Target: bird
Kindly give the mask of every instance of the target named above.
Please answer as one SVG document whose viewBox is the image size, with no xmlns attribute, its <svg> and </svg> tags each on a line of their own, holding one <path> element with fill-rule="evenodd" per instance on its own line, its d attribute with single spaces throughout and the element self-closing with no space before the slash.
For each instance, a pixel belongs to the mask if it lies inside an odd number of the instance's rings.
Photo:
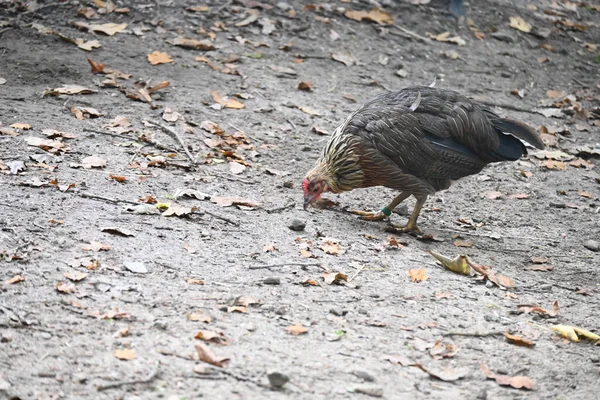
<svg viewBox="0 0 600 400">
<path fill-rule="evenodd" d="M 416 198 L 416 204 L 405 226 L 397 227 L 401 231 L 415 234 L 422 232 L 416 221 L 428 196 L 450 187 L 453 182 L 467 176 L 477 174 L 488 164 L 504 161 L 515 161 L 528 152 L 523 141 L 538 149 L 544 149 L 544 144 L 535 130 L 523 122 L 501 117 L 482 104 L 451 90 L 435 88 L 428 86 L 415 86 L 392 92 L 383 93 L 367 101 L 349 116 L 334 132 L 322 151 L 314 167 L 306 174 L 302 184 L 304 195 L 304 209 L 320 204 L 322 192 L 341 193 L 355 189 L 381 186 L 394 189 L 400 192 L 390 203 L 379 211 L 350 211 L 366 220 L 383 220 L 389 218 L 392 210 L 411 195 Z"/>
</svg>

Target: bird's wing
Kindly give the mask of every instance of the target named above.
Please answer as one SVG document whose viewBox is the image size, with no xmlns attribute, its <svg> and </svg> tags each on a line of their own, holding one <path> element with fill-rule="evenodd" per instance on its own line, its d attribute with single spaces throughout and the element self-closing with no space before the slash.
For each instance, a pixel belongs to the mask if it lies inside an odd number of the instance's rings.
<svg viewBox="0 0 600 400">
<path fill-rule="evenodd" d="M 477 152 L 470 146 L 456 139 L 450 132 L 462 129 L 460 122 L 454 122 L 455 127 L 451 127 L 446 119 L 442 115 L 419 112 L 412 112 L 403 108 L 395 107 L 382 107 L 357 114 L 347 126 L 348 133 L 360 136 L 366 144 L 374 148 L 395 164 L 404 172 L 425 179 L 456 179 L 479 172 L 486 163 L 479 156 Z"/>
</svg>

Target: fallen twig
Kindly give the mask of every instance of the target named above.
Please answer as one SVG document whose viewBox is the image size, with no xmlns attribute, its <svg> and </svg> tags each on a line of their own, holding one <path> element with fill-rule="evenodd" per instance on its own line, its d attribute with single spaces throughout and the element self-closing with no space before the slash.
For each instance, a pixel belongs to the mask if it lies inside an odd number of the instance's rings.
<svg viewBox="0 0 600 400">
<path fill-rule="evenodd" d="M 116 199 L 112 199 L 107 197 L 96 195 L 88 194 L 80 191 L 79 195 L 80 197 L 103 201 L 115 204 L 122 203 L 130 204 L 134 205 L 138 205 L 141 203 L 126 200 Z"/>
<path fill-rule="evenodd" d="M 156 362 L 154 368 L 151 372 L 146 378 L 128 381 L 118 382 L 108 384 L 100 385 L 97 388 L 98 391 L 102 391 L 106 390 L 120 387 L 126 385 L 133 385 L 143 383 L 149 383 L 155 379 L 159 375 L 160 369 L 159 371 L 160 362 Z"/>
<path fill-rule="evenodd" d="M 350 282 L 365 268 L 365 264 L 362 264 L 358 270 L 350 277 L 348 278 L 348 282 Z"/>
<path fill-rule="evenodd" d="M 296 204 L 295 202 L 292 202 L 288 204 L 283 206 L 267 210 L 266 211 L 268 214 L 281 212 L 282 211 L 286 211 L 286 210 L 294 208 Z"/>
<path fill-rule="evenodd" d="M 497 103 L 489 101 L 483 101 L 479 100 L 478 102 L 487 106 L 492 107 L 496 107 L 503 108 L 515 111 L 524 112 L 526 113 L 537 114 L 537 112 L 531 109 L 528 109 L 505 103 Z"/>
<path fill-rule="evenodd" d="M 97 133 L 100 134 L 115 137 L 122 139 L 126 138 L 131 139 L 131 138 L 126 136 L 122 134 L 118 134 L 111 132 L 107 132 L 84 127 L 82 130 L 85 132 Z"/>
<path fill-rule="evenodd" d="M 447 336 L 462 336 L 483 337 L 490 336 L 503 335 L 505 331 L 498 331 L 480 332 L 458 331 L 450 331 L 442 333 L 442 335 Z"/>
<path fill-rule="evenodd" d="M 192 164 L 196 164 L 196 162 L 192 155 L 189 151 L 183 139 L 176 131 L 165 125 L 149 121 L 146 121 L 146 123 L 159 128 L 168 134 L 180 144 L 184 151 L 186 155 L 190 160 Z"/>
<path fill-rule="evenodd" d="M 401 26 L 396 24 L 392 25 L 392 26 L 407 34 L 420 40 L 427 43 L 431 41 L 430 39 L 420 35 Z"/>
<path fill-rule="evenodd" d="M 312 266 L 321 266 L 321 263 L 303 263 L 293 262 L 289 262 L 287 263 L 276 264 L 260 265 L 251 266 L 248 268 L 252 270 L 259 269 L 264 269 L 281 267 L 290 266 L 307 266 L 305 267 Z"/>
<path fill-rule="evenodd" d="M 223 216 L 204 209 L 201 210 L 201 211 L 211 216 L 229 223 L 236 226 L 239 226 L 239 222 L 228 218 L 228 217 Z"/>
</svg>

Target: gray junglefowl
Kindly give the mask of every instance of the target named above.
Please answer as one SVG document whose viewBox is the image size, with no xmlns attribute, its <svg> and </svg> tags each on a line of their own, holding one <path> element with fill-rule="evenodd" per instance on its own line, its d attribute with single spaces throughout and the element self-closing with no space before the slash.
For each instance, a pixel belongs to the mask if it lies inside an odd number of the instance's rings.
<svg viewBox="0 0 600 400">
<path fill-rule="evenodd" d="M 323 150 L 314 168 L 308 172 L 303 182 L 304 208 L 317 202 L 323 192 L 339 193 L 365 187 L 382 186 L 401 191 L 390 203 L 379 212 L 351 211 L 368 220 L 381 220 L 387 218 L 398 204 L 412 195 L 417 199 L 407 225 L 399 228 L 406 232 L 422 232 L 416 223 L 421 210 L 428 196 L 450 187 L 452 182 L 469 175 L 477 174 L 489 163 L 517 160 L 528 152 L 521 140 L 539 149 L 545 148 L 541 138 L 532 128 L 521 122 L 501 117 L 486 107 L 454 91 L 424 87 L 411 87 L 400 91 L 381 94 L 364 104 L 338 127 Z"/>
</svg>

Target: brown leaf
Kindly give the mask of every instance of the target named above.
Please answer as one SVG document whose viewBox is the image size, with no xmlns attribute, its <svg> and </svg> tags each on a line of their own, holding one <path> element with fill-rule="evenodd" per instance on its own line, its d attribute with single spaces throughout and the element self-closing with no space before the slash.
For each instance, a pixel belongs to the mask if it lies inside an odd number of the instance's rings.
<svg viewBox="0 0 600 400">
<path fill-rule="evenodd" d="M 38 147 L 48 152 L 53 153 L 65 152 L 69 150 L 69 146 L 62 142 L 61 141 L 44 139 L 35 137 L 28 137 L 24 139 L 26 143 L 30 146 Z"/>
<path fill-rule="evenodd" d="M 135 351 L 132 349 L 116 349 L 114 352 L 114 356 L 119 359 L 122 360 L 132 360 L 137 358 Z"/>
<path fill-rule="evenodd" d="M 43 95 L 53 95 L 51 96 L 66 95 L 87 94 L 96 93 L 97 91 L 78 85 L 66 85 L 53 89 L 48 89 L 44 91 Z"/>
<path fill-rule="evenodd" d="M 551 271 L 555 268 L 551 265 L 543 264 L 536 264 L 534 265 L 525 266 L 524 269 L 524 270 L 535 271 Z"/>
<path fill-rule="evenodd" d="M 530 259 L 532 263 L 537 264 L 544 264 L 549 262 L 550 261 L 547 257 L 543 256 L 532 256 Z"/>
<path fill-rule="evenodd" d="M 553 310 L 547 310 L 539 306 L 535 305 L 518 305 L 518 313 L 536 313 L 544 315 L 547 315 L 551 317 L 557 316 L 560 310 L 558 301 L 553 302 Z"/>
<path fill-rule="evenodd" d="M 205 63 L 211 68 L 216 71 L 220 71 L 220 67 L 213 61 L 201 56 L 199 56 L 194 59 L 197 61 Z"/>
<path fill-rule="evenodd" d="M 107 23 L 103 24 L 90 24 L 89 27 L 90 31 L 99 32 L 111 36 L 116 34 L 126 29 L 127 25 L 126 23 L 119 24 L 113 23 Z"/>
<path fill-rule="evenodd" d="M 594 164 L 586 160 L 581 158 L 578 158 L 568 163 L 572 166 L 578 168 L 592 169 L 596 166 Z"/>
<path fill-rule="evenodd" d="M 66 278 L 74 282 L 78 282 L 86 278 L 88 275 L 87 273 L 83 273 L 78 271 L 74 271 L 72 272 L 65 272 L 64 275 Z M 57 286 L 57 290 L 62 291 L 58 288 Z"/>
<path fill-rule="evenodd" d="M 444 358 L 450 358 L 457 354 L 458 350 L 459 350 L 454 344 L 450 343 L 443 343 L 437 340 L 436 342 L 429 352 L 432 357 L 437 360 L 440 360 Z"/>
<path fill-rule="evenodd" d="M 196 343 L 195 346 L 198 356 L 200 360 L 209 364 L 217 366 L 222 368 L 226 366 L 229 361 L 229 358 L 217 357 L 208 346 L 202 343 Z"/>
<path fill-rule="evenodd" d="M 147 55 L 147 57 L 148 61 L 153 65 L 163 64 L 168 63 L 172 63 L 173 59 L 166 53 L 157 51 L 155 51 Z"/>
<path fill-rule="evenodd" d="M 213 43 L 206 39 L 202 40 L 191 39 L 182 37 L 178 37 L 172 40 L 168 40 L 167 42 L 173 45 L 185 48 L 204 51 L 208 51 L 217 50 Z"/>
<path fill-rule="evenodd" d="M 218 333 L 213 331 L 204 330 L 200 330 L 193 338 L 208 342 L 212 342 L 218 344 L 225 345 L 229 345 L 232 343 L 231 339 L 227 338 L 222 332 Z"/>
<path fill-rule="evenodd" d="M 94 61 L 90 58 L 87 58 L 87 60 L 91 67 L 91 73 L 96 74 L 103 74 L 104 72 L 104 68 L 107 66 L 104 64 L 98 63 Z"/>
<path fill-rule="evenodd" d="M 197 321 L 207 323 L 211 323 L 213 318 L 200 312 L 193 312 L 191 313 L 186 313 L 186 318 L 191 321 Z"/>
<path fill-rule="evenodd" d="M 308 91 L 312 91 L 312 86 L 310 81 L 303 81 L 299 82 L 297 87 L 299 90 Z"/>
<path fill-rule="evenodd" d="M 305 281 L 301 283 L 305 286 L 319 286 L 319 283 L 316 281 L 312 279 L 308 279 Z"/>
<path fill-rule="evenodd" d="M 25 280 L 23 276 L 19 275 L 16 275 L 11 278 L 5 281 L 5 284 L 15 284 L 21 282 Z"/>
<path fill-rule="evenodd" d="M 424 281 L 428 279 L 428 277 L 426 274 L 426 269 L 408 269 L 408 274 L 412 282 L 420 282 Z"/>
<path fill-rule="evenodd" d="M 594 197 L 590 194 L 589 193 L 582 190 L 579 190 L 578 193 L 581 197 L 584 197 L 589 199 L 593 199 Z"/>
<path fill-rule="evenodd" d="M 237 205 L 252 208 L 259 208 L 262 203 L 251 200 L 246 199 L 239 197 L 227 197 L 211 196 L 210 201 L 222 207 L 228 207 L 233 205 Z"/>
<path fill-rule="evenodd" d="M 136 235 L 130 230 L 124 228 L 114 227 L 104 227 L 100 229 L 100 231 L 115 235 L 118 235 L 128 237 L 132 237 Z"/>
<path fill-rule="evenodd" d="M 504 334 L 508 343 L 514 344 L 518 346 L 529 347 L 533 347 L 535 346 L 535 342 L 531 341 L 520 336 L 513 335 L 506 332 Z"/>
<path fill-rule="evenodd" d="M 196 285 L 204 285 L 205 283 L 205 281 L 201 279 L 195 279 L 190 277 L 186 277 L 185 279 L 186 283 Z"/>
<path fill-rule="evenodd" d="M 27 130 L 33 129 L 31 125 L 27 123 L 16 122 L 10 125 L 10 127 L 14 129 Z"/>
<path fill-rule="evenodd" d="M 230 98 L 226 101 L 215 91 L 211 91 L 210 93 L 213 100 L 217 103 L 226 108 L 239 109 L 241 109 L 245 107 L 243 103 L 239 101 L 234 98 Z"/>
<path fill-rule="evenodd" d="M 149 95 L 154 93 L 159 90 L 163 89 L 170 86 L 170 82 L 168 81 L 161 81 L 152 86 L 148 87 L 145 89 L 148 94 Z"/>
<path fill-rule="evenodd" d="M 392 15 L 378 8 L 374 8 L 369 11 L 361 10 L 349 10 L 345 11 L 344 16 L 349 19 L 355 20 L 361 22 L 363 19 L 374 22 L 381 25 L 388 25 L 393 23 L 393 19 Z"/>
<path fill-rule="evenodd" d="M 68 294 L 73 293 L 75 289 L 75 287 L 72 283 L 62 282 L 58 282 L 55 286 L 56 290 L 61 293 Z"/>
<path fill-rule="evenodd" d="M 295 336 L 296 336 L 307 333 L 308 331 L 308 329 L 300 324 L 295 324 L 286 328 L 286 329 L 288 332 L 289 333 Z"/>
<path fill-rule="evenodd" d="M 457 247 L 472 247 L 473 245 L 473 243 L 469 241 L 457 240 L 456 239 L 453 243 L 454 246 Z"/>
<path fill-rule="evenodd" d="M 541 163 L 541 166 L 547 169 L 552 170 L 567 170 L 567 164 L 563 162 L 554 160 L 546 160 Z"/>
<path fill-rule="evenodd" d="M 342 248 L 340 244 L 330 240 L 324 240 L 324 241 L 320 243 L 318 247 L 322 250 L 327 254 L 334 255 L 338 255 L 343 254 L 346 252 Z"/>
<path fill-rule="evenodd" d="M 518 376 L 510 377 L 512 376 L 502 375 L 496 374 L 491 371 L 482 363 L 480 367 L 485 376 L 490 379 L 494 379 L 499 385 L 506 386 L 511 386 L 517 389 L 521 389 L 536 390 L 536 384 L 535 380 L 525 376 Z"/>
<path fill-rule="evenodd" d="M 126 327 L 119 330 L 119 335 L 122 337 L 127 337 L 131 335 L 131 327 L 129 326 Z"/>
<path fill-rule="evenodd" d="M 235 313 L 233 312 L 241 313 L 245 313 L 247 312 L 247 308 L 244 306 L 228 306 L 227 308 L 227 312 L 230 313 Z"/>
<path fill-rule="evenodd" d="M 340 285 L 342 281 L 347 282 L 348 280 L 347 275 L 340 272 L 334 272 L 330 273 L 325 273 L 321 275 L 323 278 L 325 283 L 331 285 L 331 284 L 335 284 Z"/>
</svg>

